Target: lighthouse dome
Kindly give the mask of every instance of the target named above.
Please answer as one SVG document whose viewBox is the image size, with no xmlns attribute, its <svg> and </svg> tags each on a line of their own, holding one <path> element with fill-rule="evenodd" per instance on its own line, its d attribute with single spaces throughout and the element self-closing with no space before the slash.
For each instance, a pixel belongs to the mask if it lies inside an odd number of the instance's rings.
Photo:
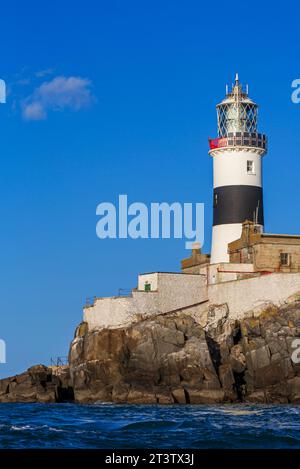
<svg viewBox="0 0 300 469">
<path fill-rule="evenodd" d="M 235 81 L 230 92 L 227 89 L 226 97 L 217 105 L 218 123 L 218 133 L 219 137 L 227 137 L 229 132 L 248 132 L 252 133 L 257 131 L 257 123 L 258 105 L 249 98 L 248 93 L 248 86 L 245 91 L 239 81 L 238 75 L 236 73 Z"/>
</svg>

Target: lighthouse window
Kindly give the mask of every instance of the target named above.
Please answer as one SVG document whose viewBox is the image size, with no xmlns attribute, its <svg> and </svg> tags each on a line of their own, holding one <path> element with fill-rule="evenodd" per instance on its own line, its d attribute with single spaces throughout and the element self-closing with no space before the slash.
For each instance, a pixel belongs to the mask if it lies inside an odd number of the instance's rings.
<svg viewBox="0 0 300 469">
<path fill-rule="evenodd" d="M 255 168 L 254 161 L 250 160 L 248 160 L 247 163 L 247 174 L 255 174 Z"/>
</svg>

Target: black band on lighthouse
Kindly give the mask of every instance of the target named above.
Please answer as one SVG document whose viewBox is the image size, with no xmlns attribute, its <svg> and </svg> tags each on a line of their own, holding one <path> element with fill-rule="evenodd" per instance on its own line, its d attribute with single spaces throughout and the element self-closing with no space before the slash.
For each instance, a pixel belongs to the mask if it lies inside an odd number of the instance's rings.
<svg viewBox="0 0 300 469">
<path fill-rule="evenodd" d="M 263 192 L 261 187 L 242 185 L 235 185 L 231 186 L 225 186 L 214 188 L 214 200 L 213 221 L 213 225 L 229 224 L 236 223 L 242 223 L 246 220 L 257 221 L 257 224 L 264 225 L 263 204 Z"/>
</svg>

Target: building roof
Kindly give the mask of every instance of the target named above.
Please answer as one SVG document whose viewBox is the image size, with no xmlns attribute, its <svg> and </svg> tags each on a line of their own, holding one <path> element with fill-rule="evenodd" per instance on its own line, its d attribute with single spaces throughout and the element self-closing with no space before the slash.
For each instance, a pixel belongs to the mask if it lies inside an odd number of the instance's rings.
<svg viewBox="0 0 300 469">
<path fill-rule="evenodd" d="M 290 238 L 299 238 L 300 240 L 300 235 L 292 234 L 282 234 L 266 233 L 262 233 L 261 236 L 264 237 L 273 237 Z"/>
</svg>

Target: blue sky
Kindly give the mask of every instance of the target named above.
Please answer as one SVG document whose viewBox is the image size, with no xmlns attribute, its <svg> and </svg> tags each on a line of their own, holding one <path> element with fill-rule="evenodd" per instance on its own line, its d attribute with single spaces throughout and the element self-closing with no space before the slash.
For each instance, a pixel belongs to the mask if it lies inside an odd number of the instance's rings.
<svg viewBox="0 0 300 469">
<path fill-rule="evenodd" d="M 212 215 L 212 162 L 208 154 L 207 137 L 216 135 L 215 104 L 223 98 L 226 83 L 231 83 L 237 70 L 243 83 L 249 83 L 250 95 L 260 105 L 259 128 L 269 136 L 269 152 L 264 161 L 265 221 L 268 232 L 299 233 L 300 106 L 291 102 L 291 82 L 300 76 L 298 22 L 300 5 L 291 1 L 286 8 L 265 2 L 211 2 L 207 6 L 198 1 L 84 1 L 18 2 L 13 0 L 1 8 L 1 60 L 0 77 L 6 81 L 8 88 L 7 104 L 0 106 L 0 196 L 1 231 L 0 336 L 7 344 L 7 365 L 0 365 L 0 377 L 21 371 L 36 362 L 48 364 L 51 356 L 66 355 L 76 326 L 81 320 L 85 297 L 117 294 L 117 289 L 135 287 L 137 273 L 158 270 L 179 270 L 180 259 L 187 256 L 183 240 L 99 240 L 95 233 L 97 204 L 104 201 L 116 202 L 119 194 L 128 194 L 129 202 L 204 202 L 206 221 L 204 249 L 209 252 Z"/>
</svg>

